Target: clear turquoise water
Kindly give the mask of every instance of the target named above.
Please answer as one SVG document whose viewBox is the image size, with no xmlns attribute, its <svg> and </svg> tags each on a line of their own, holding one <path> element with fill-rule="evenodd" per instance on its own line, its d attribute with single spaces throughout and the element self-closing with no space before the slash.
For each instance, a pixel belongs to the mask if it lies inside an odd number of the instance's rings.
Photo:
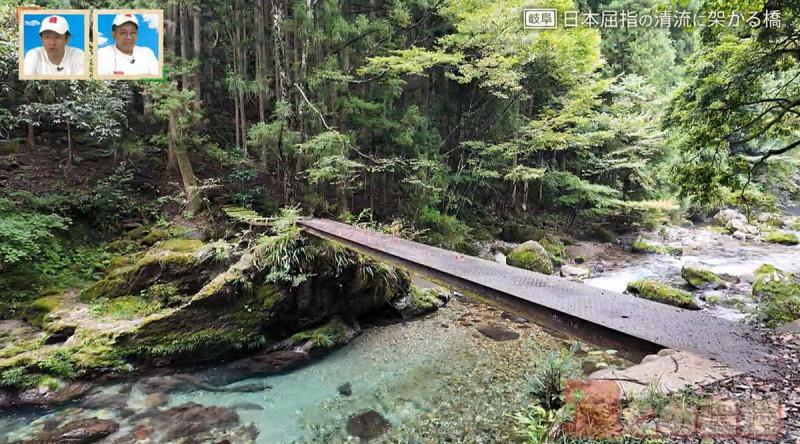
<svg viewBox="0 0 800 444">
<path fill-rule="evenodd" d="M 271 389 L 253 393 L 223 393 L 200 390 L 170 394 L 164 409 L 189 402 L 235 408 L 242 426 L 252 424 L 258 431 L 257 443 L 324 442 L 345 442 L 349 439 L 345 427 L 348 417 L 367 410 L 379 411 L 393 426 L 378 442 L 443 442 L 448 439 L 458 442 L 514 442 L 519 440 L 514 431 L 515 421 L 511 415 L 528 404 L 528 377 L 536 362 L 546 351 L 569 346 L 529 324 L 522 326 L 500 319 L 500 311 L 488 306 L 455 301 L 438 313 L 415 321 L 368 329 L 350 344 L 309 365 L 287 374 L 264 377 L 238 382 L 234 385 L 258 382 L 269 384 Z M 48 419 L 67 417 L 71 419 L 94 416 L 113 419 L 121 423 L 121 430 L 104 441 L 109 443 L 122 436 L 130 436 L 134 423 L 122 418 L 112 409 L 82 409 L 79 405 L 43 414 L 39 412 L 2 418 L 0 422 L 0 433 L 12 440 L 29 437 Z M 487 322 L 501 323 L 522 333 L 519 340 L 496 342 L 480 334 L 473 325 Z M 145 394 L 135 384 L 129 395 L 120 395 L 135 412 L 145 411 Z M 339 395 L 337 387 L 345 383 L 351 383 L 352 396 Z M 101 389 L 105 393 L 118 393 L 121 385 L 112 385 Z M 253 403 L 262 409 L 253 411 Z M 241 442 L 253 442 L 242 437 Z"/>
</svg>

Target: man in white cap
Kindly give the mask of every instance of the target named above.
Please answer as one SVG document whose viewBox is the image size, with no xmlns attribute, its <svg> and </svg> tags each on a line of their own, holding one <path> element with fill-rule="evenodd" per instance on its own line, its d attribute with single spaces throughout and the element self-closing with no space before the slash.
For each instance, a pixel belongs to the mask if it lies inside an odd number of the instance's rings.
<svg viewBox="0 0 800 444">
<path fill-rule="evenodd" d="M 143 75 L 161 77 L 158 60 L 152 50 L 147 47 L 137 46 L 139 22 L 134 14 L 117 14 L 114 19 L 112 25 L 112 36 L 115 44 L 98 49 L 96 59 L 99 75 Z"/>
<path fill-rule="evenodd" d="M 67 45 L 71 35 L 67 21 L 64 17 L 54 15 L 47 17 L 42 21 L 39 32 L 42 46 L 31 49 L 25 55 L 23 62 L 23 74 L 28 75 L 61 75 L 65 76 L 84 75 L 86 70 L 84 52 L 77 48 Z"/>
</svg>

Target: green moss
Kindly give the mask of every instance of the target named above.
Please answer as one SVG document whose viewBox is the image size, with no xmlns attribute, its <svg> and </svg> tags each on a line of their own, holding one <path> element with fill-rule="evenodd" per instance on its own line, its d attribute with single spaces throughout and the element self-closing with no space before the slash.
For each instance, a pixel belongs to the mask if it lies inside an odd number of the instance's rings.
<svg viewBox="0 0 800 444">
<path fill-rule="evenodd" d="M 145 300 L 160 304 L 162 306 L 174 306 L 179 304 L 184 301 L 185 297 L 181 294 L 179 289 L 174 285 L 170 283 L 156 283 L 145 289 L 140 292 L 141 297 Z"/>
<path fill-rule="evenodd" d="M 344 323 L 340 318 L 334 316 L 330 321 L 323 325 L 314 329 L 303 331 L 295 334 L 290 337 L 290 341 L 296 344 L 309 341 L 316 347 L 327 348 L 331 348 L 346 343 L 350 337 L 351 328 Z"/>
<path fill-rule="evenodd" d="M 513 266 L 546 274 L 553 274 L 554 271 L 553 264 L 546 250 L 536 241 L 528 241 L 513 250 L 507 257 L 507 264 Z"/>
<path fill-rule="evenodd" d="M 125 281 L 122 279 L 114 277 L 108 277 L 108 278 L 98 281 L 81 291 L 78 298 L 81 302 L 90 302 L 103 297 L 112 297 L 124 294 L 126 285 Z"/>
<path fill-rule="evenodd" d="M 172 239 L 161 242 L 158 247 L 161 249 L 176 252 L 196 252 L 204 246 L 204 244 L 201 240 L 193 239 Z"/>
<path fill-rule="evenodd" d="M 776 327 L 784 323 L 790 322 L 800 318 L 800 283 L 794 274 L 782 271 L 771 265 L 764 264 L 755 271 L 755 279 L 753 287 L 753 295 L 759 303 L 756 311 L 757 317 L 770 327 Z"/>
<path fill-rule="evenodd" d="M 627 291 L 640 297 L 650 300 L 682 308 L 696 310 L 700 308 L 694 300 L 691 294 L 685 291 L 671 287 L 665 284 L 655 281 L 646 279 L 630 282 L 627 286 Z"/>
<path fill-rule="evenodd" d="M 655 254 L 664 254 L 679 255 L 683 253 L 682 248 L 656 244 L 648 242 L 641 237 L 638 237 L 631 247 L 632 251 L 636 253 Z"/>
<path fill-rule="evenodd" d="M 796 231 L 800 231 L 800 218 L 797 219 L 789 225 L 789 229 Z"/>
<path fill-rule="evenodd" d="M 286 299 L 288 294 L 277 286 L 269 285 L 262 285 L 264 286 L 259 286 L 254 289 L 254 296 L 263 309 L 270 309 L 278 303 Z"/>
<path fill-rule="evenodd" d="M 38 298 L 31 303 L 26 311 L 25 318 L 29 323 L 40 328 L 45 316 L 60 306 L 61 300 L 58 296 L 53 296 L 49 296 Z"/>
<path fill-rule="evenodd" d="M 681 277 L 692 287 L 697 289 L 710 288 L 718 288 L 724 285 L 724 281 L 714 273 L 709 270 L 688 265 L 684 265 L 681 270 Z"/>
<path fill-rule="evenodd" d="M 764 237 L 764 241 L 772 243 L 780 244 L 785 245 L 798 245 L 800 242 L 800 240 L 796 234 L 792 233 L 776 231 L 772 231 Z"/>
<path fill-rule="evenodd" d="M 431 311 L 438 307 L 441 303 L 439 297 L 442 291 L 438 288 L 433 288 L 421 289 L 414 285 L 411 285 L 409 293 L 411 304 L 419 310 L 425 312 Z"/>
<path fill-rule="evenodd" d="M 164 229 L 154 227 L 148 230 L 147 229 L 147 234 L 141 237 L 140 237 L 139 241 L 144 245 L 152 245 L 160 241 L 168 239 L 170 237 L 170 233 Z"/>
<path fill-rule="evenodd" d="M 548 235 L 543 238 L 539 241 L 540 245 L 545 249 L 550 257 L 551 261 L 557 266 L 565 264 L 564 255 L 564 244 L 558 239 L 554 237 Z"/>
<path fill-rule="evenodd" d="M 108 317 L 116 319 L 131 319 L 146 316 L 158 312 L 162 307 L 160 302 L 150 300 L 137 296 L 121 296 L 112 299 L 104 298 L 97 299 L 90 309 L 93 316 L 100 317 Z"/>
<path fill-rule="evenodd" d="M 190 333 L 174 332 L 161 336 L 152 336 L 143 341 L 122 348 L 121 353 L 125 356 L 141 358 L 177 358 L 191 355 L 200 358 L 207 356 L 215 357 L 227 352 L 245 349 L 253 350 L 265 346 L 266 338 L 258 331 L 249 331 L 243 328 L 232 328 L 212 327 L 198 330 Z"/>
</svg>

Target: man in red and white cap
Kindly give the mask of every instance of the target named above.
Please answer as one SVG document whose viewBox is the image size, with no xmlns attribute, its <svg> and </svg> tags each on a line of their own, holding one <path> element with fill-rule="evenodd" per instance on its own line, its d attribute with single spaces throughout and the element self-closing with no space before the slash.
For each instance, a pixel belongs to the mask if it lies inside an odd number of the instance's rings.
<svg viewBox="0 0 800 444">
<path fill-rule="evenodd" d="M 42 21 L 39 32 L 42 46 L 31 49 L 25 55 L 23 62 L 23 74 L 28 75 L 61 75 L 65 76 L 84 75 L 86 70 L 84 52 L 77 48 L 67 45 L 71 36 L 67 20 L 61 16 L 52 15 L 47 17 Z"/>
<path fill-rule="evenodd" d="M 117 14 L 114 19 L 112 25 L 112 36 L 115 43 L 101 48 L 97 51 L 96 61 L 99 75 L 144 75 L 160 77 L 158 60 L 150 48 L 136 45 L 138 37 L 139 22 L 134 14 Z"/>
</svg>

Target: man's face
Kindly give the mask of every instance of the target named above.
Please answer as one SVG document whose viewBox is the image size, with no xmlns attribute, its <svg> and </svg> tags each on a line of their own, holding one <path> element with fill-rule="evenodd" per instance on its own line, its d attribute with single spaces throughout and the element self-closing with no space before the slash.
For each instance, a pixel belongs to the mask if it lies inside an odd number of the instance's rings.
<svg viewBox="0 0 800 444">
<path fill-rule="evenodd" d="M 42 45 L 49 56 L 57 56 L 63 53 L 65 47 L 68 39 L 67 34 L 59 34 L 53 31 L 47 30 L 42 32 L 40 36 L 42 41 Z"/>
<path fill-rule="evenodd" d="M 136 44 L 138 35 L 138 30 L 136 25 L 132 23 L 125 23 L 116 27 L 112 34 L 118 48 L 124 52 L 131 52 Z"/>
</svg>

